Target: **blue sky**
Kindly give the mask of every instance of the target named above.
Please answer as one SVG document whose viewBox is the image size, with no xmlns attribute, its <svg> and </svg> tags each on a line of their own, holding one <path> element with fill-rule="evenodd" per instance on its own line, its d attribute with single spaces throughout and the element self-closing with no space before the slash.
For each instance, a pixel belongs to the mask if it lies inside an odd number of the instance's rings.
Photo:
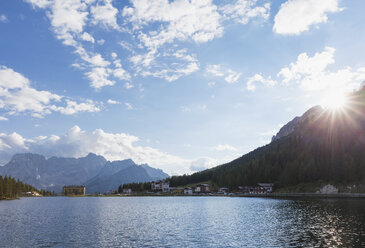
<svg viewBox="0 0 365 248">
<path fill-rule="evenodd" d="M 148 163 L 170 174 L 190 173 L 227 162 L 269 142 L 281 126 L 313 106 L 320 104 L 324 106 L 332 99 L 339 99 L 344 93 L 356 89 L 365 79 L 365 30 L 364 1 L 324 0 L 320 1 L 310 0 L 266 1 L 256 0 L 218 1 L 158 0 L 154 1 L 70 0 L 10 0 L 0 2 L 0 163 L 5 164 L 15 152 L 35 152 L 50 156 L 80 157 L 92 152 L 102 155 L 111 160 L 131 158 L 138 163 Z"/>
</svg>

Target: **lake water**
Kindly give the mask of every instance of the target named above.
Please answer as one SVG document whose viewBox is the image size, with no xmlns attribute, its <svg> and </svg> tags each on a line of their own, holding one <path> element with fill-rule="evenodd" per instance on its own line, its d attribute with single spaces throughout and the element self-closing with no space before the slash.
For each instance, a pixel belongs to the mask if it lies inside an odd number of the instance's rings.
<svg viewBox="0 0 365 248">
<path fill-rule="evenodd" d="M 313 200 L 281 200 L 265 198 L 195 197 L 73 197 L 44 197 L 42 198 L 25 198 L 9 201 L 0 201 L 0 247 L 190 247 L 309 247 L 320 246 L 365 247 L 365 200 L 337 200 L 333 199 Z"/>
</svg>

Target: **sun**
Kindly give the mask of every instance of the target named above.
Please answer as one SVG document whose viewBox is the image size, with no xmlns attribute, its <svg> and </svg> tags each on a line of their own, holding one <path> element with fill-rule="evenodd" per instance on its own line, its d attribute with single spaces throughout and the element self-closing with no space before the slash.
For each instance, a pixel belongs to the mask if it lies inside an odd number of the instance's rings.
<svg viewBox="0 0 365 248">
<path fill-rule="evenodd" d="M 343 92 L 333 92 L 324 97 L 321 105 L 326 108 L 332 109 L 333 110 L 337 110 L 341 109 L 345 107 L 347 103 L 347 99 L 345 93 Z"/>
</svg>

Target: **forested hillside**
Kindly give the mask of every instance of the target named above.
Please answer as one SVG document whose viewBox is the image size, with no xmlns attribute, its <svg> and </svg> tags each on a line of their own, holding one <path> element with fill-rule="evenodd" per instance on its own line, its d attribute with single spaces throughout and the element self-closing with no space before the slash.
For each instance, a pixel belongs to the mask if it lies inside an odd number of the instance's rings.
<svg viewBox="0 0 365 248">
<path fill-rule="evenodd" d="M 28 184 L 25 184 L 18 180 L 13 179 L 15 178 L 4 176 L 6 177 L 2 177 L 0 174 L 0 200 L 3 199 L 10 199 L 18 197 L 22 195 L 22 193 L 27 192 L 34 192 L 32 191 L 40 192 L 41 195 L 53 195 L 53 193 L 45 191 L 39 191 L 35 188 Z"/>
<path fill-rule="evenodd" d="M 365 88 L 349 95 L 347 104 L 341 109 L 323 109 L 314 115 L 310 115 L 298 122 L 291 133 L 226 164 L 188 176 L 177 176 L 171 178 L 171 186 L 177 186 L 211 180 L 215 184 L 235 189 L 240 185 L 250 185 L 260 182 L 274 182 L 278 188 L 296 185 L 300 183 L 315 182 L 321 181 L 338 184 L 357 183 L 364 183 L 365 178 Z"/>
</svg>

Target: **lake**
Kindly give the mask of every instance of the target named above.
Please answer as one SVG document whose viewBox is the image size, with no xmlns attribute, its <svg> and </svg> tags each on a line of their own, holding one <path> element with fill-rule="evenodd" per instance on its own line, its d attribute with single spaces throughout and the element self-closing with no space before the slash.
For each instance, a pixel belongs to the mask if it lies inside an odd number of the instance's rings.
<svg viewBox="0 0 365 248">
<path fill-rule="evenodd" d="M 205 247 L 309 247 L 320 246 L 365 247 L 365 200 L 345 199 L 311 199 L 289 200 L 262 198 L 217 197 L 60 197 L 44 197 L 40 198 L 25 198 L 9 201 L 0 201 L 0 247 Z"/>
</svg>

